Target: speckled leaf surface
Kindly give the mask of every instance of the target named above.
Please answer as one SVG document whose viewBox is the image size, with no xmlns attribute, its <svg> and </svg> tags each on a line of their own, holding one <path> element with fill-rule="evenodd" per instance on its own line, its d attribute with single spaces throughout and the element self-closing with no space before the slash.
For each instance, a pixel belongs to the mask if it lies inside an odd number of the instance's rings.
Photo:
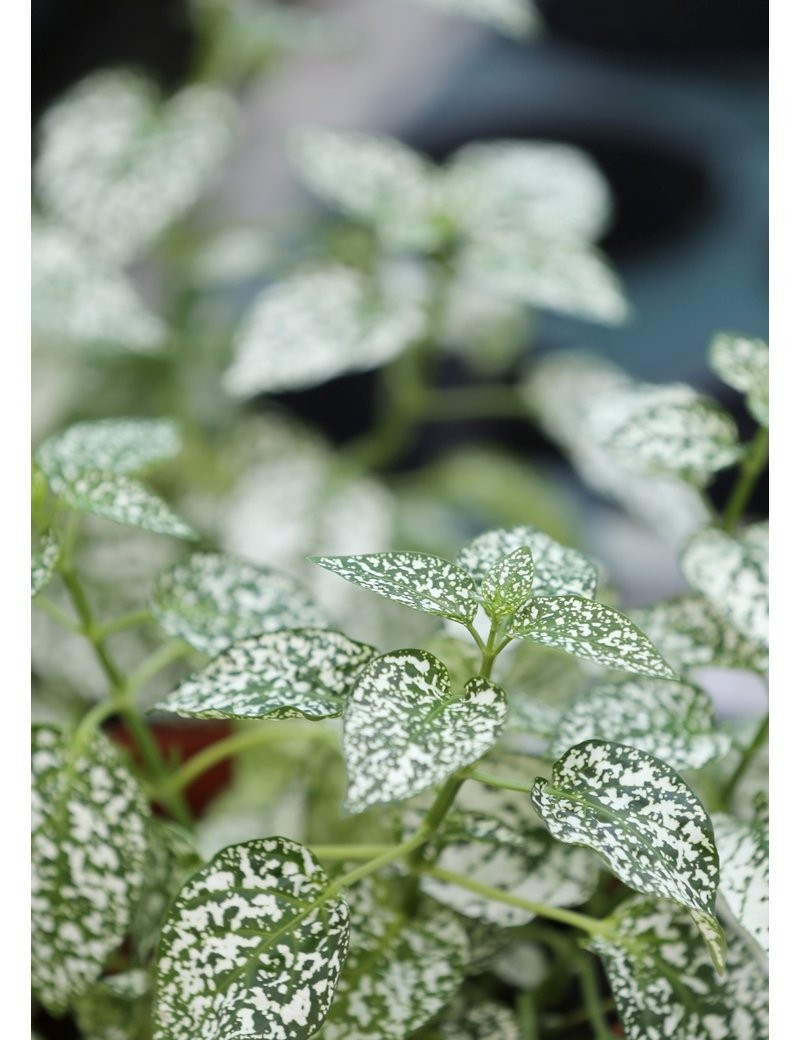
<svg viewBox="0 0 800 1040">
<path fill-rule="evenodd" d="M 351 640 L 339 632 L 319 629 L 291 629 L 248 638 L 232 645 L 200 672 L 185 681 L 158 706 L 163 710 L 190 717 L 205 718 L 255 719 L 301 717 L 317 719 L 341 715 L 346 695 L 362 669 L 376 653 L 372 647 Z"/>
<path fill-rule="evenodd" d="M 351 556 L 319 556 L 309 558 L 315 563 L 355 584 L 400 603 L 424 612 L 444 617 L 468 625 L 476 615 L 478 604 L 476 587 L 470 575 L 460 567 L 436 556 L 413 552 L 385 552 Z"/>
<path fill-rule="evenodd" d="M 582 553 L 559 543 L 543 532 L 531 526 L 518 526 L 512 528 L 487 531 L 470 542 L 461 549 L 456 559 L 457 564 L 470 574 L 478 584 L 484 581 L 492 569 L 510 554 L 526 546 L 530 550 L 534 571 L 531 595 L 548 596 L 573 594 L 591 599 L 595 593 L 597 582 L 597 568 Z"/>
<path fill-rule="evenodd" d="M 141 969 L 132 969 L 127 971 L 100 979 L 93 987 L 76 1002 L 75 1015 L 83 1040 L 133 1040 L 140 1035 L 149 1015 L 147 999 L 150 986 L 149 974 Z"/>
<path fill-rule="evenodd" d="M 31 594 L 33 598 L 48 585 L 53 576 L 60 554 L 60 543 L 55 533 L 50 533 L 42 538 L 37 547 L 32 553 L 31 560 Z"/>
<path fill-rule="evenodd" d="M 738 922 L 756 941 L 766 955 L 769 951 L 769 845 L 768 822 L 759 818 L 747 824 L 732 816 L 722 813 L 711 816 L 720 858 L 720 882 L 719 893 L 727 908 Z"/>
<path fill-rule="evenodd" d="M 611 668 L 658 678 L 675 678 L 674 673 L 648 638 L 626 617 L 615 609 L 580 596 L 565 595 L 535 598 L 512 616 L 508 628 L 509 634 L 558 648 L 577 657 Z"/>
<path fill-rule="evenodd" d="M 409 920 L 377 898 L 370 885 L 347 891 L 351 925 L 351 946 L 328 1017 L 319 1040 L 404 1040 L 413 1031 L 423 1025 L 454 997 L 466 974 L 469 949 L 467 935 L 455 915 L 432 906 L 424 906 L 424 912 Z"/>
<path fill-rule="evenodd" d="M 673 769 L 639 749 L 592 739 L 572 748 L 555 763 L 550 780 L 540 777 L 533 781 L 531 800 L 551 833 L 562 841 L 586 845 L 598 852 L 614 873 L 634 890 L 671 899 L 702 914 L 713 916 L 719 877 L 719 863 L 711 822 L 699 799 Z"/>
<path fill-rule="evenodd" d="M 344 714 L 343 749 L 348 777 L 345 811 L 357 814 L 372 805 L 401 801 L 430 788 L 460 768 L 482 756 L 497 741 L 507 716 L 503 690 L 482 678 L 471 678 L 462 694 L 454 694 L 446 667 L 430 654 L 417 650 L 402 650 L 380 656 L 365 668 L 348 698 Z"/>
<path fill-rule="evenodd" d="M 468 1006 L 459 1001 L 442 1019 L 438 1026 L 431 1034 L 431 1040 L 522 1040 L 522 1035 L 518 1021 L 513 1011 L 507 1006 L 495 1001 L 482 1000 Z"/>
<path fill-rule="evenodd" d="M 460 811 L 451 813 L 442 829 L 442 851 L 437 861 L 438 866 L 516 896 L 552 906 L 576 906 L 586 901 L 595 890 L 599 876 L 599 860 L 590 850 L 563 844 L 552 837 L 546 829 L 523 822 L 514 828 L 480 812 Z M 519 926 L 529 922 L 534 915 L 530 911 L 497 902 L 436 878 L 423 875 L 420 886 L 431 898 L 466 916 L 503 928 Z"/>
<path fill-rule="evenodd" d="M 536 27 L 539 22 L 535 12 L 525 0 L 416 0 L 418 2 L 445 14 L 461 15 L 486 24 L 500 32 L 513 37 L 528 36 Z"/>
<path fill-rule="evenodd" d="M 696 769 L 725 754 L 731 746 L 730 737 L 717 728 L 712 701 L 704 691 L 692 685 L 664 680 L 637 678 L 595 686 L 577 699 L 562 716 L 547 751 L 553 758 L 559 757 L 576 744 L 594 738 L 632 746 L 662 760 L 677 770 Z"/>
<path fill-rule="evenodd" d="M 702 595 L 688 595 L 659 603 L 647 608 L 631 611 L 631 620 L 644 631 L 663 654 L 666 660 L 680 673 L 686 674 L 694 669 L 711 666 L 739 669 L 765 674 L 769 665 L 768 652 L 739 633 L 728 622 Z"/>
<path fill-rule="evenodd" d="M 699 532 L 691 539 L 682 556 L 681 564 L 684 575 L 691 587 L 704 596 L 719 613 L 745 638 L 763 647 L 768 646 L 769 636 L 768 607 L 769 603 L 768 568 L 768 546 L 763 529 L 760 525 L 744 532 L 742 536 L 735 538 L 716 528 L 708 528 Z"/>
<path fill-rule="evenodd" d="M 53 726 L 35 726 L 32 735 L 32 978 L 34 991 L 46 1008 L 59 1015 L 99 977 L 107 958 L 124 939 L 142 883 L 147 847 L 146 824 L 149 812 L 145 798 L 112 744 L 98 733 L 82 747 L 68 739 Z"/>
<path fill-rule="evenodd" d="M 303 1040 L 318 1031 L 329 1009 L 348 948 L 349 930 L 347 903 L 339 896 L 326 897 L 329 881 L 308 849 L 278 836 L 227 847 L 189 879 L 170 908 L 159 947 L 154 1018 L 154 1040 L 238 1040 L 259 1037 L 275 1040 Z"/>
<path fill-rule="evenodd" d="M 325 618 L 297 579 L 268 568 L 262 568 L 228 555 L 217 553 L 196 553 L 174 565 L 159 578 L 152 600 L 153 614 L 165 631 L 186 641 L 197 649 L 212 655 L 219 653 L 233 643 L 248 637 L 289 628 L 316 627 L 325 625 Z"/>
<path fill-rule="evenodd" d="M 611 919 L 616 930 L 612 938 L 594 938 L 589 945 L 602 959 L 628 1040 L 768 1040 L 768 982 L 743 942 L 731 936 L 726 972 L 721 978 L 712 969 L 690 915 L 671 904 L 647 897 L 635 897 L 622 904 Z"/>
<path fill-rule="evenodd" d="M 534 567 L 530 549 L 526 547 L 522 547 L 505 557 L 491 568 L 482 582 L 480 592 L 484 608 L 491 618 L 496 619 L 510 615 L 530 597 L 534 574 Z"/>
<path fill-rule="evenodd" d="M 195 533 L 185 522 L 176 515 L 166 503 L 151 492 L 139 481 L 120 474 L 101 471 L 84 473 L 67 486 L 63 493 L 63 502 L 75 511 L 93 514 L 127 526 L 131 526 L 159 534 L 163 534 L 185 539 L 195 539 Z"/>
<path fill-rule="evenodd" d="M 744 394 L 748 409 L 753 417 L 763 426 L 769 426 L 769 352 L 767 343 L 759 339 L 725 333 L 718 335 L 712 340 L 709 357 L 711 366 L 722 381 Z"/>
</svg>

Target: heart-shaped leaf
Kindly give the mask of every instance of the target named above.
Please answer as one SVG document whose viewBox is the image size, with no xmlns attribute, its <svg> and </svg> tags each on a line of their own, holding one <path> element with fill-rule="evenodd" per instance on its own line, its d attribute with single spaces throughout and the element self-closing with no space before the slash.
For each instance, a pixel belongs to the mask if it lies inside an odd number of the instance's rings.
<svg viewBox="0 0 800 1040">
<path fill-rule="evenodd" d="M 558 648 L 577 657 L 611 668 L 658 678 L 675 678 L 674 673 L 648 638 L 626 617 L 617 610 L 583 597 L 571 595 L 561 595 L 536 598 L 518 610 L 511 618 L 507 631 L 511 635 Z"/>
<path fill-rule="evenodd" d="M 724 1040 L 768 1040 L 768 988 L 766 978 L 744 944 L 736 936 L 731 937 L 725 975 L 719 978 L 708 963 L 703 946 L 695 931 L 691 916 L 670 903 L 647 897 L 633 897 L 619 906 L 610 920 L 615 932 L 611 937 L 594 937 L 589 945 L 603 960 L 624 1028 L 626 1040 Z"/>
<path fill-rule="evenodd" d="M 55 533 L 51 532 L 41 540 L 36 550 L 31 555 L 31 594 L 33 598 L 46 587 L 52 578 L 59 559 L 61 550 L 60 543 Z"/>
<path fill-rule="evenodd" d="M 124 940 L 143 881 L 147 847 L 146 823 L 149 813 L 145 798 L 114 746 L 98 732 L 89 739 L 77 734 L 72 741 L 53 726 L 35 726 L 32 735 L 32 975 L 35 994 L 52 1013 L 60 1015 L 99 978 L 108 957 Z"/>
<path fill-rule="evenodd" d="M 720 333 L 713 339 L 710 349 L 710 365 L 723 382 L 744 394 L 748 409 L 753 417 L 763 426 L 769 426 L 769 353 L 767 343 L 762 340 L 728 333 Z"/>
<path fill-rule="evenodd" d="M 118 523 L 184 539 L 194 539 L 197 534 L 164 503 L 138 481 L 116 473 L 97 471 L 84 473 L 65 488 L 61 498 L 70 509 L 103 517 Z"/>
<path fill-rule="evenodd" d="M 760 818 L 748 824 L 726 814 L 714 814 L 712 818 L 720 860 L 720 881 L 719 894 L 735 919 L 756 941 L 766 955 L 769 951 L 769 846 L 768 823 Z"/>
<path fill-rule="evenodd" d="M 305 848 L 285 838 L 274 837 L 226 847 L 189 879 L 171 906 L 163 931 L 158 956 L 154 1040 L 195 1040 L 203 1034 L 215 1040 L 239 1040 L 243 1037 L 268 1037 L 272 1040 L 304 1040 L 318 1032 L 328 1012 L 348 949 L 349 931 L 347 904 L 335 892 L 316 860 Z"/>
<path fill-rule="evenodd" d="M 731 744 L 729 736 L 718 730 L 715 721 L 713 703 L 704 691 L 692 685 L 664 680 L 637 678 L 597 686 L 580 696 L 567 710 L 560 720 L 547 752 L 557 758 L 575 745 L 592 738 L 610 741 L 638 748 L 667 763 L 676 770 L 697 769 L 728 752 Z"/>
<path fill-rule="evenodd" d="M 484 678 L 471 678 L 462 694 L 453 694 L 447 668 L 430 654 L 417 650 L 402 650 L 376 657 L 364 670 L 349 696 L 344 714 L 343 750 L 348 776 L 345 810 L 357 814 L 372 805 L 404 800 L 426 790 L 484 754 L 498 739 L 507 715 L 503 691 Z"/>
<path fill-rule="evenodd" d="M 477 611 L 477 591 L 470 575 L 460 567 L 436 556 L 413 552 L 385 552 L 351 556 L 328 556 L 310 557 L 311 561 L 359 586 L 418 610 L 467 624 L 471 623 Z"/>
<path fill-rule="evenodd" d="M 375 654 L 374 648 L 350 640 L 340 632 L 318 629 L 283 630 L 251 637 L 233 644 L 199 673 L 183 682 L 159 707 L 188 717 L 249 719 L 303 717 L 315 719 L 337 716 L 342 713 L 346 695 L 362 668 Z"/>
<path fill-rule="evenodd" d="M 196 553 L 174 565 L 159 578 L 152 601 L 153 614 L 165 631 L 184 640 L 205 653 L 215 655 L 234 643 L 247 637 L 289 628 L 319 627 L 325 625 L 325 619 L 308 594 L 294 578 L 266 568 L 261 568 L 226 554 Z"/>
</svg>

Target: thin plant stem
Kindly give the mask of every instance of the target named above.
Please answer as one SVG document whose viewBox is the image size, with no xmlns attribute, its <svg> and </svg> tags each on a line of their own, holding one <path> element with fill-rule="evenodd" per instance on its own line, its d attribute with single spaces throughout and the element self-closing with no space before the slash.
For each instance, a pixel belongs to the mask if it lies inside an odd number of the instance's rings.
<svg viewBox="0 0 800 1040">
<path fill-rule="evenodd" d="M 497 789 L 530 794 L 532 784 L 527 784 L 502 777 L 489 774 L 477 770 L 469 769 L 464 775 L 465 779 L 472 780 Z"/>
<path fill-rule="evenodd" d="M 584 955 L 578 959 L 577 970 L 586 1012 L 586 1016 L 592 1027 L 596 1040 L 616 1040 L 606 1021 L 606 1015 L 598 985 L 593 961 L 588 956 Z"/>
<path fill-rule="evenodd" d="M 111 636 L 127 630 L 147 623 L 152 620 L 152 616 L 150 612 L 145 610 L 137 610 L 126 614 L 97 626 L 97 631 L 101 638 L 105 639 Z"/>
<path fill-rule="evenodd" d="M 377 857 L 395 846 L 387 844 L 376 844 L 368 845 L 325 845 L 311 846 L 310 851 L 320 860 L 342 861 L 353 860 L 367 860 Z"/>
<path fill-rule="evenodd" d="M 732 533 L 749 501 L 757 481 L 768 459 L 769 433 L 767 428 L 761 427 L 751 443 L 741 463 L 738 479 L 729 497 L 722 514 L 722 526 L 725 531 Z"/>
<path fill-rule="evenodd" d="M 720 796 L 724 806 L 729 804 L 739 783 L 749 768 L 755 756 L 767 738 L 769 731 L 769 715 L 765 714 L 753 738 L 742 754 L 738 764 L 722 791 Z"/>
<path fill-rule="evenodd" d="M 484 384 L 479 386 L 457 387 L 438 390 L 430 396 L 428 419 L 434 421 L 449 421 L 482 418 L 530 418 L 530 410 L 513 387 L 503 384 Z"/>
<path fill-rule="evenodd" d="M 75 634 L 82 634 L 83 631 L 81 626 L 76 620 L 72 618 L 55 603 L 43 595 L 40 595 L 33 600 L 36 607 L 42 610 L 45 614 L 62 627 Z"/>
<path fill-rule="evenodd" d="M 191 647 L 181 640 L 173 640 L 164 644 L 155 651 L 136 669 L 131 673 L 126 681 L 126 689 L 131 695 L 144 687 L 160 672 L 169 665 L 191 653 Z"/>
<path fill-rule="evenodd" d="M 521 1040 L 539 1040 L 538 1017 L 534 995 L 530 990 L 519 991 L 516 1000 L 516 1010 Z"/>
</svg>

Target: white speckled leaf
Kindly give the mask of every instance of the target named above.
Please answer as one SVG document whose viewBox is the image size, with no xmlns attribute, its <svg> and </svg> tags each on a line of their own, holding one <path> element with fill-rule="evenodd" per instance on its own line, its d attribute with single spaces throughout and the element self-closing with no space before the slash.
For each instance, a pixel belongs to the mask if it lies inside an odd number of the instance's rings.
<svg viewBox="0 0 800 1040">
<path fill-rule="evenodd" d="M 514 637 L 527 639 L 561 649 L 570 654 L 611 668 L 658 678 L 675 678 L 673 672 L 647 637 L 626 617 L 617 610 L 580 596 L 565 595 L 535 598 L 512 615 L 507 632 Z"/>
<path fill-rule="evenodd" d="M 567 907 L 583 904 L 594 893 L 599 877 L 599 860 L 590 850 L 566 845 L 553 838 L 546 829 L 524 822 L 513 828 L 488 815 L 470 811 L 450 813 L 440 833 L 442 850 L 437 862 L 438 866 L 516 896 L 552 906 Z M 519 926 L 529 922 L 534 916 L 530 911 L 497 902 L 433 877 L 423 876 L 421 880 L 421 888 L 435 900 L 466 916 L 503 928 Z"/>
<path fill-rule="evenodd" d="M 157 707 L 187 717 L 249 719 L 303 717 L 317 719 L 342 715 L 346 695 L 362 668 L 376 654 L 372 647 L 351 640 L 339 632 L 319 629 L 292 629 L 255 636 L 236 642 L 198 673 L 186 680 Z"/>
<path fill-rule="evenodd" d="M 33 598 L 48 585 L 53 576 L 60 554 L 60 544 L 55 532 L 51 532 L 42 538 L 37 548 L 32 552 L 31 561 L 31 594 Z"/>
<path fill-rule="evenodd" d="M 325 618 L 300 583 L 293 577 L 219 553 L 196 553 L 174 565 L 159 578 L 152 600 L 153 614 L 165 631 L 184 640 L 205 653 L 216 655 L 233 643 L 248 637 L 289 628 L 320 627 L 325 624 Z"/>
<path fill-rule="evenodd" d="M 142 969 L 132 969 L 125 972 L 105 977 L 96 982 L 89 991 L 76 1001 L 75 1018 L 80 1029 L 83 1040 L 134 1040 L 139 1036 L 149 1017 L 149 1004 L 147 999 L 150 983 L 149 974 Z"/>
<path fill-rule="evenodd" d="M 185 539 L 195 539 L 195 532 L 169 508 L 167 504 L 157 497 L 138 481 L 120 474 L 101 471 L 87 471 L 66 487 L 62 495 L 65 505 L 77 511 L 97 515 L 121 524 Z"/>
<path fill-rule="evenodd" d="M 311 561 L 359 586 L 418 610 L 468 624 L 474 619 L 478 607 L 477 592 L 472 578 L 462 568 L 436 556 L 413 552 L 386 552 L 349 556 L 324 556 L 310 557 Z"/>
<path fill-rule="evenodd" d="M 507 556 L 522 547 L 530 549 L 534 567 L 532 595 L 547 596 L 572 594 L 593 599 L 597 583 L 597 568 L 582 553 L 561 544 L 533 526 L 519 526 L 511 528 L 487 531 L 465 545 L 456 558 L 457 564 L 469 573 L 477 584 L 484 581 L 491 569 Z"/>
<path fill-rule="evenodd" d="M 591 738 L 611 741 L 638 748 L 669 764 L 676 770 L 697 769 L 727 753 L 731 745 L 730 737 L 717 728 L 712 701 L 702 689 L 688 684 L 657 679 L 635 678 L 596 686 L 579 697 L 561 717 L 547 753 L 557 759 L 571 747 Z"/>
<path fill-rule="evenodd" d="M 711 822 L 701 802 L 673 769 L 637 748 L 592 739 L 572 748 L 555 763 L 550 780 L 541 777 L 534 779 L 531 800 L 551 833 L 562 841 L 586 845 L 598 852 L 614 873 L 634 890 L 671 899 L 712 919 L 719 880 L 719 863 Z"/>
<path fill-rule="evenodd" d="M 491 958 L 489 968 L 494 975 L 507 985 L 526 991 L 535 991 L 544 983 L 550 971 L 550 962 L 544 948 L 536 942 L 524 939 L 517 939 L 508 943 L 504 943 L 502 949 Z"/>
<path fill-rule="evenodd" d="M 52 726 L 35 726 L 32 735 L 32 976 L 34 992 L 53 1014 L 61 1014 L 99 978 L 107 958 L 125 938 L 142 884 L 147 847 L 146 824 L 149 812 L 145 798 L 113 745 L 98 732 L 81 747 Z"/>
<path fill-rule="evenodd" d="M 769 426 L 769 353 L 767 343 L 761 340 L 743 336 L 723 333 L 713 339 L 710 350 L 710 365 L 723 382 L 744 394 L 748 409 L 753 417 L 763 426 Z"/>
<path fill-rule="evenodd" d="M 712 819 L 720 860 L 720 882 L 719 893 L 727 908 L 738 922 L 757 942 L 766 955 L 769 951 L 769 845 L 768 822 L 760 819 L 747 823 L 725 814 L 713 814 Z"/>
<path fill-rule="evenodd" d="M 36 191 L 45 208 L 89 243 L 98 255 L 123 263 L 142 253 L 172 221 L 183 215 L 202 193 L 233 142 L 233 109 L 228 96 L 204 86 L 191 86 L 162 103 L 151 81 L 130 71 L 105 69 L 83 80 L 47 111 L 41 125 L 38 157 L 34 173 Z"/>
<path fill-rule="evenodd" d="M 680 673 L 686 673 L 693 669 L 711 666 L 746 670 L 766 674 L 769 663 L 768 652 L 739 633 L 718 613 L 704 597 L 697 595 L 688 595 L 630 612 L 631 618 L 652 640 L 670 664 Z"/>
<path fill-rule="evenodd" d="M 531 551 L 527 546 L 523 546 L 502 559 L 489 570 L 481 584 L 480 593 L 484 608 L 491 618 L 496 619 L 508 616 L 530 598 L 535 572 Z"/>
<path fill-rule="evenodd" d="M 708 963 L 703 945 L 696 932 L 690 915 L 669 903 L 646 897 L 633 897 L 618 907 L 612 918 L 616 933 L 610 938 L 593 937 L 589 947 L 600 956 L 604 964 L 628 1040 L 768 1040 L 768 981 L 744 944 L 736 936 L 731 937 L 725 975 L 719 978 Z"/>
<path fill-rule="evenodd" d="M 349 939 L 348 908 L 341 896 L 326 896 L 331 884 L 315 859 L 305 848 L 285 838 L 275 836 L 228 847 L 189 879 L 171 906 L 159 946 L 154 1024 L 154 1040 L 241 1040 L 246 1037 L 261 1037 L 273 1040 L 303 1040 L 314 1035 L 326 1017 L 347 952 Z"/>
<path fill-rule="evenodd" d="M 768 574 L 769 552 L 765 525 L 754 525 L 735 538 L 716 528 L 708 528 L 700 531 L 691 539 L 682 556 L 681 567 L 689 585 L 704 596 L 719 613 L 745 638 L 763 647 L 767 647 L 769 642 L 769 587 Z"/>
<path fill-rule="evenodd" d="M 366 667 L 349 696 L 344 713 L 343 750 L 348 777 L 345 811 L 357 814 L 372 805 L 404 800 L 432 787 L 458 769 L 481 757 L 498 739 L 506 718 L 506 703 L 502 690 L 487 680 L 473 677 L 467 684 L 464 693 L 454 695 L 446 667 L 432 655 L 419 650 L 401 650 L 377 657 Z"/>
<path fill-rule="evenodd" d="M 483 1000 L 470 1006 L 458 1002 L 441 1021 L 437 1031 L 433 1033 L 434 1040 L 522 1040 L 522 1035 L 516 1015 L 508 1006 L 489 1000 Z"/>
<path fill-rule="evenodd" d="M 463 16 L 486 24 L 500 32 L 513 37 L 524 37 L 532 34 L 538 26 L 539 22 L 535 9 L 525 0 L 418 0 L 416 1 L 443 13 Z"/>
<path fill-rule="evenodd" d="M 423 911 L 410 921 L 378 899 L 369 885 L 347 891 L 351 925 L 351 946 L 328 1017 L 319 1040 L 403 1040 L 432 1017 L 454 997 L 466 974 L 469 949 L 467 935 L 455 915 L 432 906 L 422 907 Z"/>
</svg>

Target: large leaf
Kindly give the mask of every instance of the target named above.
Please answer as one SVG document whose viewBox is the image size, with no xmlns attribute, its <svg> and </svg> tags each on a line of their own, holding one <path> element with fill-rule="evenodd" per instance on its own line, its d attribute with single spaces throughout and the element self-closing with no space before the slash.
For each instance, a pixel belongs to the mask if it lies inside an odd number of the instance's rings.
<svg viewBox="0 0 800 1040">
<path fill-rule="evenodd" d="M 107 958 L 125 938 L 143 881 L 147 846 L 146 823 L 149 813 L 144 795 L 112 744 L 99 733 L 86 740 L 78 734 L 71 741 L 52 726 L 36 726 L 32 734 L 32 975 L 34 992 L 53 1014 L 61 1014 L 99 978 Z"/>
<path fill-rule="evenodd" d="M 671 899 L 696 912 L 702 919 L 713 923 L 716 893 L 719 882 L 719 857 L 715 846 L 712 824 L 702 804 L 678 774 L 663 762 L 638 749 L 592 739 L 572 748 L 554 764 L 551 779 L 536 778 L 530 797 L 550 832 L 562 841 L 586 845 L 598 852 L 615 874 L 634 890 Z M 718 966 L 721 960 L 720 951 L 713 952 Z"/>
<path fill-rule="evenodd" d="M 432 906 L 424 906 L 425 912 L 410 920 L 378 899 L 370 885 L 348 890 L 351 926 L 351 946 L 328 1018 L 321 1034 L 321 1040 L 404 1040 L 413 1031 L 423 1025 L 453 998 L 465 976 L 469 950 L 467 936 L 455 915 Z"/>
<path fill-rule="evenodd" d="M 461 549 L 456 559 L 457 564 L 471 575 L 477 584 L 483 582 L 491 570 L 510 554 L 523 547 L 528 547 L 535 567 L 531 595 L 548 596 L 572 594 L 589 598 L 594 596 L 597 583 L 597 568 L 583 554 L 556 541 L 535 527 L 519 526 L 511 528 L 487 531 L 471 541 Z"/>
<path fill-rule="evenodd" d="M 244 1037 L 268 1037 L 272 1040 L 303 1040 L 319 1030 L 329 1009 L 348 948 L 349 932 L 347 903 L 340 897 L 328 894 L 330 883 L 313 856 L 302 846 L 278 836 L 227 847 L 190 878 L 173 903 L 163 929 L 158 958 L 154 1040 L 240 1040 Z"/>
<path fill-rule="evenodd" d="M 196 553 L 174 565 L 160 577 L 153 595 L 152 612 L 165 631 L 186 641 L 199 650 L 214 656 L 230 645 L 247 637 L 289 628 L 324 626 L 325 619 L 308 594 L 294 578 L 266 568 L 261 568 L 226 554 Z"/>
<path fill-rule="evenodd" d="M 767 980 L 743 943 L 736 936 L 731 937 L 726 972 L 721 979 L 710 966 L 689 915 L 667 902 L 636 896 L 620 905 L 611 919 L 615 932 L 610 938 L 594 937 L 590 947 L 600 956 L 606 969 L 627 1040 L 768 1040 L 768 989 Z"/>
<path fill-rule="evenodd" d="M 340 715 L 344 709 L 345 697 L 361 669 L 374 655 L 374 648 L 353 641 L 338 632 L 319 629 L 293 629 L 253 636 L 233 644 L 199 673 L 186 680 L 158 707 L 187 717 L 249 719 L 303 717 L 317 719 Z"/>
<path fill-rule="evenodd" d="M 547 752 L 557 758 L 575 745 L 592 738 L 610 741 L 638 748 L 667 763 L 677 770 L 696 769 L 725 754 L 732 745 L 729 736 L 717 729 L 712 701 L 704 691 L 692 685 L 664 680 L 637 678 L 596 686 L 578 698 L 561 718 Z"/>
<path fill-rule="evenodd" d="M 60 543 L 55 533 L 51 532 L 41 540 L 37 548 L 32 552 L 31 561 L 31 594 L 33 598 L 48 585 L 54 574 L 60 555 L 61 550 Z"/>
<path fill-rule="evenodd" d="M 115 261 L 129 261 L 147 248 L 171 222 L 185 213 L 201 194 L 232 143 L 233 111 L 228 97 L 205 86 L 191 86 L 163 104 L 150 81 L 129 71 L 103 70 L 82 81 L 47 112 L 42 122 L 39 153 L 34 172 L 36 189 L 43 205 L 90 244 L 98 254 Z"/>
<path fill-rule="evenodd" d="M 405 800 L 431 787 L 484 754 L 497 741 L 506 718 L 505 698 L 501 689 L 483 678 L 471 678 L 463 692 L 453 692 L 446 667 L 430 654 L 417 650 L 404 650 L 382 655 L 366 667 L 350 694 L 344 713 L 343 751 L 349 777 L 345 808 L 353 814 L 376 804 Z"/>
<path fill-rule="evenodd" d="M 727 908 L 738 922 L 756 941 L 765 953 L 769 953 L 769 838 L 767 821 L 759 818 L 747 824 L 731 816 L 720 813 L 712 816 L 717 846 L 719 851 L 721 872 L 719 892 Z"/>
<path fill-rule="evenodd" d="M 309 557 L 312 561 L 355 584 L 412 608 L 466 624 L 471 623 L 477 611 L 477 591 L 470 575 L 460 567 L 431 554 L 409 552 L 387 552 L 348 556 L 327 556 Z"/>
<path fill-rule="evenodd" d="M 195 532 L 163 502 L 138 481 L 117 473 L 101 471 L 87 471 L 66 487 L 62 495 L 64 503 L 71 509 L 100 516 L 118 523 L 143 529 L 152 532 L 187 539 L 196 538 Z"/>
<path fill-rule="evenodd" d="M 580 596 L 570 595 L 536 597 L 511 617 L 508 629 L 510 635 L 561 649 L 572 655 L 611 668 L 658 678 L 674 678 L 673 672 L 647 637 L 626 617 L 617 610 Z"/>
<path fill-rule="evenodd" d="M 767 343 L 762 340 L 728 333 L 717 334 L 712 342 L 710 350 L 710 363 L 712 368 L 725 383 L 744 394 L 749 411 L 762 426 L 769 426 L 769 353 Z"/>
<path fill-rule="evenodd" d="M 755 524 L 736 539 L 717 528 L 705 528 L 693 537 L 684 551 L 681 562 L 683 572 L 689 585 L 704 596 L 711 604 L 742 636 L 762 647 L 769 646 L 769 620 L 768 547 L 764 527 Z"/>
</svg>

